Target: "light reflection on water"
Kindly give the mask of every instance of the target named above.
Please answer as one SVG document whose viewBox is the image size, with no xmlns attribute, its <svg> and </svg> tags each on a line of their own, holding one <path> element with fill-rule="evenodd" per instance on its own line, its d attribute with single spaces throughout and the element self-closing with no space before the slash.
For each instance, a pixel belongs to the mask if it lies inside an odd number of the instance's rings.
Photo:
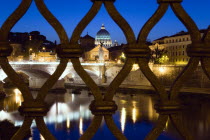
<svg viewBox="0 0 210 140">
<path fill-rule="evenodd" d="M 71 137 L 71 139 L 78 139 L 84 132 L 90 124 L 93 117 L 89 109 L 89 105 L 93 98 L 92 96 L 88 96 L 88 92 L 84 90 L 81 95 L 77 95 L 71 94 L 71 90 L 64 95 L 60 94 L 48 94 L 46 101 L 50 108 L 50 109 L 47 115 L 44 119 L 47 125 L 51 132 L 55 135 L 57 139 L 67 139 L 67 137 Z M 135 124 L 139 124 L 143 120 L 150 121 L 150 128 L 152 128 L 152 123 L 156 120 L 158 115 L 153 109 L 153 103 L 151 97 L 143 95 L 140 95 L 133 97 L 129 95 L 121 94 L 117 94 L 115 97 L 116 104 L 118 105 L 118 110 L 113 117 L 117 125 L 122 132 L 126 135 L 131 130 L 126 127 L 131 125 L 135 130 Z M 10 94 L 10 96 L 5 99 L 3 106 L 4 110 L 1 114 L 0 120 L 3 120 L 2 116 L 6 116 L 4 114 L 8 115 L 3 119 L 8 118 L 17 126 L 22 126 L 23 119 L 17 111 L 18 108 L 21 104 L 22 98 L 20 93 L 18 90 L 14 90 L 14 94 Z M 106 133 L 109 135 L 109 139 L 116 139 L 112 135 L 107 128 L 105 123 L 103 122 L 99 131 L 102 135 L 106 135 Z M 38 139 L 43 140 L 44 138 L 39 134 L 35 124 L 33 122 L 31 130 L 33 134 L 33 139 L 38 140 Z M 96 137 L 92 138 L 98 139 L 97 135 Z M 61 131 L 63 133 L 57 133 Z M 74 132 L 74 136 L 70 136 L 73 134 Z"/>
<path fill-rule="evenodd" d="M 89 105 L 93 98 L 92 96 L 88 96 L 88 91 L 83 90 L 80 95 L 75 95 L 71 94 L 71 89 L 65 94 L 48 94 L 46 101 L 50 108 L 50 109 L 47 115 L 44 119 L 49 129 L 55 136 L 59 140 L 65 140 L 69 139 L 74 140 L 78 139 L 85 131 L 90 124 L 93 117 L 89 109 Z M 158 117 L 158 115 L 153 108 L 154 103 L 157 99 L 157 97 L 153 95 L 149 95 L 143 94 L 136 95 L 124 94 L 119 93 L 113 98 L 118 106 L 118 110 L 113 117 L 115 122 L 118 127 L 124 134 L 128 139 L 135 140 L 144 139 L 144 138 L 152 128 Z M 21 126 L 23 119 L 17 111 L 19 105 L 21 105 L 19 99 L 22 101 L 22 96 L 20 99 L 20 95 L 17 90 L 16 92 L 7 97 L 0 108 L 4 110 L 0 112 L 0 120 L 8 119 L 12 121 L 16 126 Z M 179 137 L 172 127 L 171 123 L 168 121 L 163 133 L 162 133 L 158 140 L 172 140 L 179 139 Z M 101 140 L 110 139 L 110 140 L 115 139 L 109 130 L 103 121 L 100 128 L 92 140 L 97 140 L 100 138 Z M 204 140 L 201 135 L 209 128 L 201 119 L 197 126 L 198 133 L 196 136 Z M 40 140 L 44 139 L 38 132 L 38 131 L 34 122 L 31 129 L 33 136 L 33 140 Z M 28 139 L 31 140 L 32 138 Z"/>
<path fill-rule="evenodd" d="M 123 133 L 124 133 L 126 122 L 126 109 L 123 107 L 121 111 L 121 120 L 120 118 L 121 122 L 121 129 Z"/>
</svg>

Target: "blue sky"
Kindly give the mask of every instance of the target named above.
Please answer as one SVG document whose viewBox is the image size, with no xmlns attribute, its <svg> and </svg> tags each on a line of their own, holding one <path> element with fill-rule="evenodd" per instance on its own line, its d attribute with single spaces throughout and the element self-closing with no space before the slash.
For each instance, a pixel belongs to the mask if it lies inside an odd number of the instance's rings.
<svg viewBox="0 0 210 140">
<path fill-rule="evenodd" d="M 58 19 L 62 24 L 66 30 L 66 31 L 70 38 L 73 30 L 82 18 L 88 11 L 93 3 L 89 0 L 45 0 L 46 4 L 50 10 Z M 140 30 L 144 24 L 149 18 L 154 13 L 158 6 L 156 0 L 116 0 L 115 5 L 124 18 L 125 18 L 133 29 L 137 37 Z M 46 21 L 41 15 L 38 11 L 36 7 L 34 1 L 29 10 L 25 16 L 18 22 L 12 30 L 14 32 L 28 32 L 32 31 L 37 30 L 47 37 L 47 39 L 52 41 L 56 40 L 59 42 L 58 36 L 54 30 Z M 83 32 L 82 36 L 88 33 L 94 37 L 100 28 L 102 23 L 105 24 L 106 29 L 111 33 L 112 40 L 116 40 L 120 43 L 126 43 L 126 40 L 122 32 L 119 27 L 115 24 L 108 14 L 103 6 L 100 11 L 96 17 L 87 27 Z M 199 28 L 202 29 L 207 28 L 210 24 L 210 17 L 209 10 L 210 0 L 183 0 L 182 4 L 185 9 L 194 20 Z M 166 35 L 171 35 L 176 33 L 182 30 L 186 30 L 184 26 L 181 23 L 175 16 L 170 7 L 166 14 L 150 33 L 148 39 L 153 40 Z M 19 4 L 22 0 L 4 0 L 0 6 L 1 11 L 0 14 L 0 24 L 1 26 L 6 19 Z"/>
</svg>

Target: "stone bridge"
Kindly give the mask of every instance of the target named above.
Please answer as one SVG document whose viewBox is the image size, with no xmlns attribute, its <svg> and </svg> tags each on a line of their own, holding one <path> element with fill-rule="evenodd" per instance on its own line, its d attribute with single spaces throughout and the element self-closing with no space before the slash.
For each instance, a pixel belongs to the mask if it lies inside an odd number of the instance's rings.
<svg viewBox="0 0 210 140">
<path fill-rule="evenodd" d="M 59 63 L 60 62 L 10 62 L 10 64 L 16 72 L 24 73 L 24 75 L 27 75 L 29 82 L 29 86 L 32 88 L 40 88 L 49 77 L 56 69 Z M 109 82 L 115 77 L 122 67 L 123 66 L 118 64 L 94 63 L 82 63 L 83 68 L 85 69 L 88 74 L 92 77 L 97 84 L 100 84 L 104 83 Z M 72 83 L 83 84 L 83 82 L 74 69 L 71 62 L 69 62 L 64 72 L 59 79 L 54 88 L 58 87 L 62 87 L 65 83 Z M 0 80 L 3 81 L 7 78 L 7 76 L 1 68 L 0 69 Z"/>
<path fill-rule="evenodd" d="M 34 88 L 40 88 L 44 83 L 53 73 L 56 69 L 59 63 L 60 62 L 10 62 L 10 64 L 16 72 L 22 73 L 29 82 L 29 87 Z M 124 64 L 108 63 L 82 63 L 82 66 L 97 84 L 108 84 L 112 81 L 122 68 Z M 176 77 L 178 73 L 182 70 L 184 66 L 165 65 L 150 65 L 150 68 L 164 85 L 169 87 L 172 83 Z M 73 67 L 71 62 L 69 62 L 64 72 L 61 76 L 58 81 L 53 88 L 59 88 L 64 87 L 64 83 L 79 84 L 84 84 L 84 83 L 75 71 Z M 188 83 L 187 81 L 184 86 L 189 87 L 209 87 L 210 82 L 203 72 L 199 66 L 196 72 L 192 76 Z M 145 85 L 149 86 L 150 84 L 149 82 L 138 68 L 132 70 L 122 84 L 126 84 L 127 86 L 132 85 Z M 0 81 L 4 81 L 7 77 L 7 76 L 0 67 Z"/>
</svg>

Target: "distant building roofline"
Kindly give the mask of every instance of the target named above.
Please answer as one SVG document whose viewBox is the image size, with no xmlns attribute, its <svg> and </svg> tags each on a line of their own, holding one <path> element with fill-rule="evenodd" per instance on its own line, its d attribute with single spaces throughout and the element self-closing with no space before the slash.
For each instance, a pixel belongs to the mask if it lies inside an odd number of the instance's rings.
<svg viewBox="0 0 210 140">
<path fill-rule="evenodd" d="M 189 32 L 183 31 L 181 31 L 175 34 L 170 36 L 166 36 L 156 39 L 153 41 L 152 42 L 165 39 L 166 38 L 174 37 L 186 35 L 189 35 Z M 204 33 L 208 30 L 206 29 L 200 29 L 200 31 L 199 29 L 200 33 Z"/>
<path fill-rule="evenodd" d="M 80 39 L 95 39 L 95 38 L 91 36 L 87 33 L 86 35 L 82 37 L 81 35 Z"/>
</svg>

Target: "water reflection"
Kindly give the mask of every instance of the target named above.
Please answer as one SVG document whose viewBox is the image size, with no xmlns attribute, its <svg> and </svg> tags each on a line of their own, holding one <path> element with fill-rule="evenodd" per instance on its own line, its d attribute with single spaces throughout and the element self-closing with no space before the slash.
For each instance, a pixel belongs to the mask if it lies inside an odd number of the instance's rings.
<svg viewBox="0 0 210 140">
<path fill-rule="evenodd" d="M 135 123 L 137 119 L 138 115 L 138 110 L 136 106 L 137 102 L 135 101 L 132 102 L 133 106 L 132 113 L 132 117 L 133 123 Z"/>
<path fill-rule="evenodd" d="M 16 104 L 18 104 L 20 107 L 23 100 L 22 94 L 21 94 L 20 90 L 16 88 L 17 89 L 14 89 L 15 96 L 15 100 Z"/>
<path fill-rule="evenodd" d="M 70 127 L 70 119 L 67 115 L 66 126 L 68 130 Z"/>
<path fill-rule="evenodd" d="M 133 106 L 132 113 L 132 117 L 133 123 L 135 123 L 137 119 L 137 109 L 134 107 Z"/>
<path fill-rule="evenodd" d="M 81 136 L 83 133 L 83 119 L 81 117 L 79 120 L 79 130 Z"/>
<path fill-rule="evenodd" d="M 84 132 L 87 128 L 91 121 L 93 117 L 89 109 L 89 105 L 93 97 L 88 95 L 88 91 L 81 91 L 82 94 L 78 95 L 71 94 L 71 89 L 66 94 L 62 95 L 56 94 L 48 94 L 46 101 L 50 108 L 50 109 L 47 115 L 44 119 L 49 129 L 54 133 L 58 135 L 55 135 L 57 139 L 66 139 L 70 137 L 74 140 L 79 138 Z M 115 97 L 116 104 L 118 105 L 118 108 L 120 115 L 118 118 L 117 112 L 114 118 L 116 123 L 126 136 L 129 130 L 125 128 L 129 126 L 129 125 L 133 125 L 138 124 L 143 120 L 149 120 L 154 122 L 157 117 L 157 115 L 153 109 L 152 110 L 153 104 L 151 97 L 147 96 L 137 96 L 133 97 L 129 95 L 121 94 L 117 94 Z M 6 116 L 5 118 L 13 120 L 14 124 L 17 126 L 21 126 L 23 122 L 23 118 L 19 114 L 17 110 L 21 104 L 22 100 L 21 93 L 15 88 L 9 95 L 4 101 L 4 112 L 11 117 Z M 35 123 L 33 123 L 32 128 L 34 132 L 34 139 L 44 139 L 39 133 L 36 127 Z M 106 131 L 105 127 L 105 123 L 102 123 L 101 128 L 101 132 Z M 118 125 L 117 121 L 120 121 L 120 125 Z M 64 138 L 63 132 L 67 136 Z M 130 120 L 132 120 L 132 124 L 130 124 Z M 62 134 L 59 134 L 60 131 L 62 131 Z M 32 94 L 37 94 L 36 92 Z M 0 116 L 5 116 L 4 114 Z M 145 115 L 138 115 L 143 114 Z"/>
<path fill-rule="evenodd" d="M 9 113 L 5 111 L 1 110 L 0 113 L 0 121 L 8 119 L 8 120 L 12 120 L 13 119 L 10 113 Z"/>
<path fill-rule="evenodd" d="M 123 107 L 121 111 L 121 129 L 124 134 L 126 120 L 126 109 Z"/>
<path fill-rule="evenodd" d="M 74 140 L 79 138 L 85 131 L 90 124 L 93 117 L 89 109 L 89 105 L 93 97 L 88 95 L 88 91 L 83 90 L 80 95 L 75 95 L 71 94 L 71 89 L 66 94 L 62 95 L 56 94 L 48 94 L 46 101 L 50 108 L 50 109 L 47 115 L 44 119 L 47 125 L 51 132 L 55 135 L 58 140 L 64 140 L 69 139 Z M 141 94 L 137 95 L 124 94 L 118 93 L 114 98 L 118 106 L 118 110 L 113 117 L 116 124 L 119 128 L 124 134 L 129 139 L 135 140 L 144 139 L 145 137 L 152 128 L 157 120 L 158 115 L 153 108 L 155 102 L 158 98 L 156 96 L 152 95 Z M 197 139 L 206 140 L 209 136 L 210 113 L 207 109 L 210 107 L 209 100 L 201 102 L 196 99 L 195 100 L 186 98 L 186 102 L 190 104 L 192 102 L 191 108 L 183 113 L 183 117 L 188 128 L 192 134 Z M 0 117 L 0 121 L 6 119 L 10 120 L 17 126 L 22 125 L 23 119 L 19 114 L 17 110 L 21 104 L 22 100 L 21 93 L 17 90 L 10 90 L 10 92 L 1 105 Z M 161 140 L 169 140 L 180 139 L 176 132 L 172 126 L 169 120 L 166 125 L 164 133 L 158 138 Z M 93 140 L 98 140 L 99 138 L 102 140 L 110 139 L 110 140 L 114 139 L 112 135 L 108 130 L 104 122 L 101 127 L 97 133 Z M 34 140 L 38 140 L 43 139 L 36 128 L 35 124 L 34 122 L 32 126 L 33 138 Z"/>
</svg>

